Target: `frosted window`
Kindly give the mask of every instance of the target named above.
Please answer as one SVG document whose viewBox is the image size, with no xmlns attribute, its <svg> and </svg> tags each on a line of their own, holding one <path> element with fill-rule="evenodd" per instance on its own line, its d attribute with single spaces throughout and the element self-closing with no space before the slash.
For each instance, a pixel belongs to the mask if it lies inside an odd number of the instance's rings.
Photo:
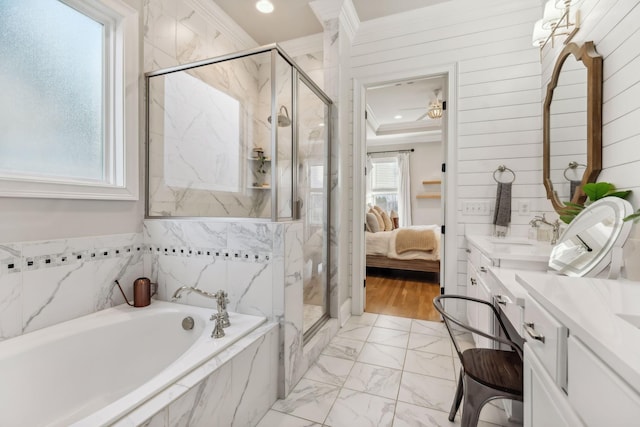
<svg viewBox="0 0 640 427">
<path fill-rule="evenodd" d="M 103 124 L 103 25 L 59 1 L 53 0 L 0 0 L 0 112 L 0 176 L 27 176 L 96 181 L 105 181 L 105 156 Z"/>
</svg>

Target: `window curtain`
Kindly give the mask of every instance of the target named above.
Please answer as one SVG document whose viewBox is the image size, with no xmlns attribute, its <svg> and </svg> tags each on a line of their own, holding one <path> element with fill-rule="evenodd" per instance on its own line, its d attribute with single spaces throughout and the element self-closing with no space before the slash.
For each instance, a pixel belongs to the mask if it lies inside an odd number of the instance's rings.
<svg viewBox="0 0 640 427">
<path fill-rule="evenodd" d="M 411 192 L 410 163 L 409 152 L 402 152 L 398 154 L 399 183 L 398 192 L 398 211 L 399 223 L 401 227 L 407 227 L 412 225 L 411 212 Z"/>
</svg>

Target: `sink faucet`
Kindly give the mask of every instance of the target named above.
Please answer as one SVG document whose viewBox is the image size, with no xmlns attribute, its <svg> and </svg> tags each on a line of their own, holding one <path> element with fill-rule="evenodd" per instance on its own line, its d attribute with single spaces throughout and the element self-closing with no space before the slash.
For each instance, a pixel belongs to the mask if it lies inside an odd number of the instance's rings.
<svg viewBox="0 0 640 427">
<path fill-rule="evenodd" d="M 538 227 L 540 223 L 548 225 L 552 227 L 552 238 L 550 244 L 555 245 L 559 237 L 560 223 L 559 219 L 552 223 L 546 220 L 544 212 L 541 216 L 536 216 L 528 223 L 533 227 Z"/>
</svg>

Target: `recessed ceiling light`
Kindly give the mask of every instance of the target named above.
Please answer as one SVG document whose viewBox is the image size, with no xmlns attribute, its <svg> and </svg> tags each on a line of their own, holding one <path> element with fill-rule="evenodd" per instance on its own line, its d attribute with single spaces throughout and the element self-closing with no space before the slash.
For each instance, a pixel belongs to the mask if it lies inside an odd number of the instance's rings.
<svg viewBox="0 0 640 427">
<path fill-rule="evenodd" d="M 401 115 L 396 115 L 395 114 L 394 119 L 402 119 L 403 116 Z"/>
<path fill-rule="evenodd" d="M 274 5 L 268 0 L 260 0 L 256 2 L 256 6 L 257 10 L 263 13 L 267 14 L 273 12 L 274 8 Z"/>
</svg>

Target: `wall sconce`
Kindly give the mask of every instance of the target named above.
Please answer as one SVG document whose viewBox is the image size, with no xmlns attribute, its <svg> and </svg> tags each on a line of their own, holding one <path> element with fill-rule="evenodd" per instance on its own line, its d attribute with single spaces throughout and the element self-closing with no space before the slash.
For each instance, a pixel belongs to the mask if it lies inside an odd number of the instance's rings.
<svg viewBox="0 0 640 427">
<path fill-rule="evenodd" d="M 580 28 L 580 11 L 576 7 L 572 8 L 572 6 L 576 6 L 583 0 L 550 0 L 545 4 L 543 18 L 537 21 L 534 26 L 532 40 L 532 44 L 542 50 L 550 40 L 553 46 L 556 37 L 564 36 L 564 44 L 568 43 Z"/>
</svg>

